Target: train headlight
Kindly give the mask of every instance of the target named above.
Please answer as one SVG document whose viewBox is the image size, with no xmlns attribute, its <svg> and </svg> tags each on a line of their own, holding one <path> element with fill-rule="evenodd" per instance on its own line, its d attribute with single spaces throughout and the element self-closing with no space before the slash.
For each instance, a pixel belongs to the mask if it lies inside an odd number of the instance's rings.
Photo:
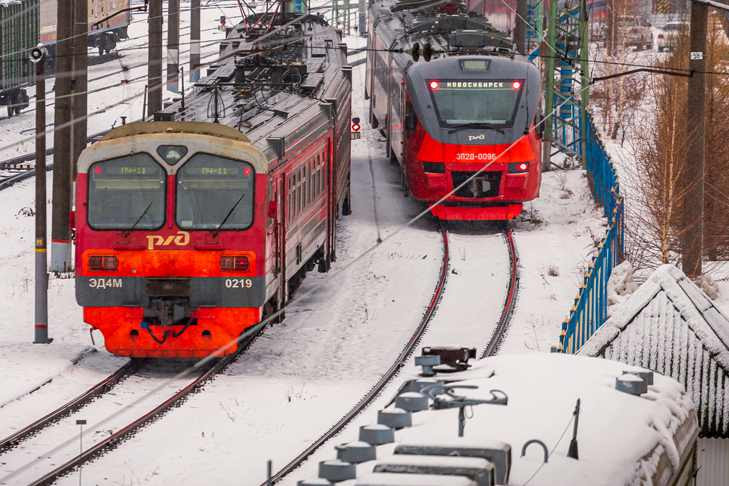
<svg viewBox="0 0 729 486">
<path fill-rule="evenodd" d="M 116 271 L 118 268 L 118 260 L 116 256 L 103 256 L 95 255 L 89 257 L 88 262 L 88 266 L 89 270 L 98 271 Z"/>
<path fill-rule="evenodd" d="M 513 163 L 509 163 L 508 166 L 508 172 L 513 174 L 524 173 L 528 172 L 529 166 L 530 165 L 526 162 L 517 162 Z"/>
<path fill-rule="evenodd" d="M 220 266 L 222 271 L 248 271 L 250 267 L 250 263 L 247 256 L 221 256 L 220 262 Z"/>
<path fill-rule="evenodd" d="M 171 165 L 174 165 L 182 159 L 186 155 L 188 151 L 187 147 L 183 146 L 173 145 L 162 145 L 157 148 L 157 152 L 164 161 Z"/>
<path fill-rule="evenodd" d="M 441 174 L 445 173 L 445 166 L 443 163 L 435 162 L 424 162 L 423 165 L 424 172 L 429 173 L 434 173 Z"/>
</svg>

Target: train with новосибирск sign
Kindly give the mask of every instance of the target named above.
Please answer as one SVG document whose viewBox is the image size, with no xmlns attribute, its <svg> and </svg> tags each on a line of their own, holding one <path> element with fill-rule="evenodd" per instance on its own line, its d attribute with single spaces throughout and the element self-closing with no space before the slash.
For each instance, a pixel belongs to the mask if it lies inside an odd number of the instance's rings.
<svg viewBox="0 0 729 486">
<path fill-rule="evenodd" d="M 514 52 L 511 37 L 494 28 L 483 15 L 468 11 L 459 1 L 444 2 L 383 0 L 371 4 L 369 14 L 367 72 L 365 92 L 370 104 L 370 123 L 385 134 L 389 158 L 400 165 L 409 194 L 428 206 L 437 203 L 430 212 L 437 218 L 444 220 L 510 220 L 521 214 L 523 202 L 535 199 L 540 194 L 542 143 L 541 83 L 538 68 Z"/>
</svg>

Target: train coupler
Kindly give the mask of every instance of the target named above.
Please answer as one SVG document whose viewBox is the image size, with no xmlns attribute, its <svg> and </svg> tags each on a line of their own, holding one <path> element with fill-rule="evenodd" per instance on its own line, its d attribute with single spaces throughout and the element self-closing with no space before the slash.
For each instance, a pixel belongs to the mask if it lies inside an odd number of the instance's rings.
<svg viewBox="0 0 729 486">
<path fill-rule="evenodd" d="M 469 359 L 476 359 L 476 348 L 438 347 L 424 347 L 422 350 L 422 355 L 415 358 L 415 364 L 422 367 L 422 376 L 433 376 L 438 372 L 452 372 L 463 371 L 470 368 Z"/>
</svg>

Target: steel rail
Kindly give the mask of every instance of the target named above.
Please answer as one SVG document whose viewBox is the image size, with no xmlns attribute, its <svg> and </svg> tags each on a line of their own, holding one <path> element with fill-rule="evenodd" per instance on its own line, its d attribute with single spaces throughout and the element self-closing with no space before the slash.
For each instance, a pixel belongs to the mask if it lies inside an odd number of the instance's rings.
<svg viewBox="0 0 729 486">
<path fill-rule="evenodd" d="M 511 228 L 507 228 L 504 232 L 504 238 L 508 247 L 509 259 L 509 274 L 510 276 L 504 303 L 496 328 L 480 357 L 482 359 L 496 354 L 505 336 L 511 321 L 517 298 L 520 280 L 519 265 L 519 259 Z"/>
<path fill-rule="evenodd" d="M 367 408 L 372 401 L 379 395 L 398 373 L 401 368 L 413 353 L 420 342 L 435 314 L 439 302 L 443 294 L 446 285 L 449 265 L 449 245 L 447 231 L 441 227 L 443 243 L 443 255 L 438 280 L 430 301 L 418 326 L 391 366 L 371 389 L 342 417 L 322 435 L 280 470 L 260 486 L 268 486 L 278 482 L 297 468 L 317 450 L 336 435 L 356 417 Z"/>
<path fill-rule="evenodd" d="M 69 415 L 79 410 L 96 398 L 101 395 L 108 392 L 124 379 L 138 370 L 141 365 L 141 360 L 129 360 L 127 363 L 119 368 L 113 373 L 80 395 L 53 411 L 18 431 L 0 441 L 0 454 L 18 446 L 22 442 L 36 434 L 48 426 Z"/>
<path fill-rule="evenodd" d="M 137 432 L 143 427 L 160 417 L 171 408 L 178 405 L 210 379 L 221 372 L 237 359 L 251 344 L 260 332 L 260 328 L 258 332 L 254 332 L 240 342 L 238 351 L 220 359 L 203 371 L 199 376 L 148 412 L 116 431 L 105 439 L 85 450 L 70 460 L 33 482 L 28 486 L 49 486 L 59 479 L 85 463 L 100 455 L 106 450 L 115 446 L 121 441 Z"/>
</svg>

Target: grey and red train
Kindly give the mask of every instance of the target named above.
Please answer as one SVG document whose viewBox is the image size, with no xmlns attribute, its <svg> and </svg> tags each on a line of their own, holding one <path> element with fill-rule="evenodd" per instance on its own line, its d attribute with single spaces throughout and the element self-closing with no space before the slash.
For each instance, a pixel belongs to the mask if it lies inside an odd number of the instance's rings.
<svg viewBox="0 0 729 486">
<path fill-rule="evenodd" d="M 77 301 L 84 308 L 84 321 L 104 334 L 106 348 L 114 354 L 139 357 L 191 358 L 206 356 L 220 349 L 285 304 L 303 272 L 317 267 L 326 272 L 335 256 L 336 218 L 350 211 L 350 145 L 351 67 L 346 65 L 346 49 L 338 33 L 317 16 L 284 14 L 263 24 L 288 26 L 267 33 L 265 39 L 240 25 L 231 31 L 219 62 L 209 67 L 207 77 L 197 83 L 193 94 L 155 114 L 153 122 L 129 124 L 115 129 L 83 152 L 78 163 L 75 224 L 76 228 Z M 248 53 L 262 47 L 255 37 L 276 48 L 253 55 Z M 218 352 L 227 355 L 237 350 L 235 344 Z"/>
<path fill-rule="evenodd" d="M 400 165 L 409 193 L 417 200 L 432 207 L 431 214 L 442 220 L 510 220 L 520 214 L 524 202 L 538 197 L 541 178 L 541 87 L 539 71 L 534 65 L 514 52 L 511 35 L 498 30 L 481 14 L 467 9 L 461 2 L 445 2 L 378 0 L 371 2 L 369 12 L 367 71 L 365 95 L 369 100 L 371 124 L 386 136 L 389 156 Z M 500 24 L 510 24 L 504 12 Z"/>
</svg>

